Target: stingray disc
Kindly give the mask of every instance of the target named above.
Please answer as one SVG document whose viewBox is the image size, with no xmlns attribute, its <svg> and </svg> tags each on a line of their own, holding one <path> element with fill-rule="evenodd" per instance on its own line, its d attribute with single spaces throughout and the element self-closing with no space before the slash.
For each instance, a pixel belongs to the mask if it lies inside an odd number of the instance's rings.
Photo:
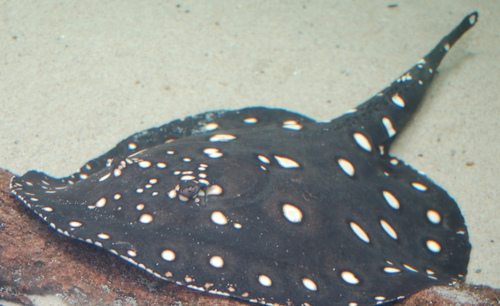
<svg viewBox="0 0 500 306">
<path fill-rule="evenodd" d="M 388 153 L 390 144 L 414 112 L 432 79 L 437 66 L 451 47 L 478 20 L 475 12 L 468 16 L 425 57 L 389 86 L 354 110 L 329 122 L 321 123 L 289 111 L 256 107 L 233 111 L 214 111 L 179 120 L 132 135 L 107 153 L 85 164 L 77 173 L 65 178 L 55 178 L 34 170 L 12 180 L 11 192 L 59 233 L 101 247 L 160 278 L 198 290 L 263 304 L 342 305 L 374 304 L 397 299 L 432 285 L 452 283 L 466 276 L 470 247 L 466 226 L 457 204 L 445 191 L 423 175 Z"/>
</svg>

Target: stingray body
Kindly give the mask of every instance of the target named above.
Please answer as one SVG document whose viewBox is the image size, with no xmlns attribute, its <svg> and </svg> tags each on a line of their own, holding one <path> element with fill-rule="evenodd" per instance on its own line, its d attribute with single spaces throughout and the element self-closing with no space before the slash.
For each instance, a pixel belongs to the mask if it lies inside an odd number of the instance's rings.
<svg viewBox="0 0 500 306">
<path fill-rule="evenodd" d="M 467 229 L 457 204 L 446 192 L 426 177 L 388 153 L 390 144 L 414 112 L 430 83 L 438 65 L 449 49 L 478 20 L 475 12 L 468 16 L 425 57 L 388 87 L 355 109 L 330 122 L 320 123 L 290 111 L 255 107 L 232 111 L 214 111 L 179 120 L 132 135 L 106 154 L 88 162 L 76 174 L 60 179 L 33 170 L 12 179 L 11 192 L 59 233 L 99 246 L 160 278 L 198 290 L 232 297 L 255 303 L 275 305 L 367 305 L 391 301 L 433 285 L 453 283 L 465 277 L 470 251 Z"/>
</svg>

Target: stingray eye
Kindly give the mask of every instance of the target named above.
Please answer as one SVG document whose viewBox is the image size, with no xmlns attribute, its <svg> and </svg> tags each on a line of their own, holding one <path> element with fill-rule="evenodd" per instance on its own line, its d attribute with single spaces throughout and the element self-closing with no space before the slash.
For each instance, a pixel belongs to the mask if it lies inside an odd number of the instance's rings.
<svg viewBox="0 0 500 306">
<path fill-rule="evenodd" d="M 190 198 L 192 198 L 197 195 L 200 189 L 200 187 L 197 182 L 192 181 L 188 181 L 186 182 L 182 182 L 180 185 L 180 193 L 184 196 Z"/>
</svg>

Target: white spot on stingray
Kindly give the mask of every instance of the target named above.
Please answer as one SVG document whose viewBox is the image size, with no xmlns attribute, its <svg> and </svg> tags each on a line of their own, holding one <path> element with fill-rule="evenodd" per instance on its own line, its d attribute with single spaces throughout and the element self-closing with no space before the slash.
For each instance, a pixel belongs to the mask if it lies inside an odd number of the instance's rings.
<svg viewBox="0 0 500 306">
<path fill-rule="evenodd" d="M 137 256 L 137 252 L 133 250 L 127 250 L 127 252 L 128 256 L 132 257 L 136 257 Z"/>
<path fill-rule="evenodd" d="M 162 162 L 158 162 L 156 165 L 158 169 L 159 168 L 162 169 L 167 167 L 167 164 Z"/>
<path fill-rule="evenodd" d="M 211 215 L 211 219 L 215 224 L 220 225 L 226 225 L 228 222 L 227 218 L 222 212 L 218 211 L 213 211 Z"/>
<path fill-rule="evenodd" d="M 264 274 L 260 275 L 259 274 L 258 280 L 261 285 L 265 287 L 270 287 L 272 284 L 272 280 L 266 275 L 262 275 Z"/>
<path fill-rule="evenodd" d="M 70 223 L 69 221 L 69 226 L 75 228 L 81 227 L 83 224 L 81 222 L 77 221 L 71 221 Z"/>
<path fill-rule="evenodd" d="M 114 195 L 113 198 L 115 200 L 119 200 L 121 198 L 121 194 L 118 193 Z"/>
<path fill-rule="evenodd" d="M 136 209 L 137 211 L 141 211 L 145 208 L 145 204 L 139 203 L 141 204 L 136 205 Z"/>
<path fill-rule="evenodd" d="M 205 148 L 203 151 L 204 154 L 209 155 L 213 153 L 215 153 L 219 151 L 217 148 Z"/>
<path fill-rule="evenodd" d="M 110 238 L 111 237 L 107 234 L 103 233 L 99 233 L 98 235 L 97 233 L 97 237 L 103 240 L 106 240 Z"/>
<path fill-rule="evenodd" d="M 258 159 L 263 163 L 268 164 L 270 164 L 270 160 L 266 157 L 262 155 L 258 155 Z"/>
<path fill-rule="evenodd" d="M 386 130 L 389 137 L 393 137 L 396 133 L 396 131 L 393 126 L 392 123 L 392 122 L 389 118 L 385 117 L 382 118 L 382 123 L 384 126 Z"/>
<path fill-rule="evenodd" d="M 179 196 L 179 200 L 184 201 L 182 202 L 187 202 L 190 198 L 187 197 L 181 194 L 177 195 Z"/>
<path fill-rule="evenodd" d="M 311 291 L 317 291 L 317 286 L 315 282 L 308 278 L 304 278 L 303 277 L 302 282 L 305 288 Z"/>
<path fill-rule="evenodd" d="M 208 180 L 203 179 L 199 179 L 198 182 L 207 186 L 211 184 L 210 183 Z M 201 177 L 205 177 L 207 176 L 203 176 L 199 175 Z"/>
<path fill-rule="evenodd" d="M 189 175 L 185 175 L 181 177 L 180 180 L 185 181 L 195 180 L 196 178 L 195 176 Z"/>
<path fill-rule="evenodd" d="M 169 198 L 173 199 L 174 198 L 177 196 L 177 191 L 174 189 L 171 190 L 167 193 Z"/>
<path fill-rule="evenodd" d="M 368 152 L 372 152 L 372 148 L 371 144 L 365 135 L 364 135 L 361 133 L 357 132 L 353 134 L 353 137 L 357 144 L 363 149 Z"/>
<path fill-rule="evenodd" d="M 291 204 L 284 204 L 282 208 L 283 213 L 286 219 L 292 223 L 298 223 L 302 221 L 303 214 L 302 213 L 300 209 L 295 206 Z"/>
<path fill-rule="evenodd" d="M 427 217 L 430 222 L 434 224 L 439 224 L 441 221 L 441 217 L 439 213 L 437 211 L 433 210 L 428 210 L 427 213 Z"/>
<path fill-rule="evenodd" d="M 393 103 L 397 106 L 401 108 L 404 108 L 405 106 L 405 101 L 400 97 L 398 93 L 395 94 L 391 97 Z"/>
<path fill-rule="evenodd" d="M 469 16 L 469 21 L 470 25 L 474 25 L 475 24 L 477 20 L 477 15 L 475 14 L 471 14 L 473 15 Z"/>
<path fill-rule="evenodd" d="M 153 216 L 149 214 L 142 214 L 139 219 L 139 223 L 140 222 L 144 224 L 147 224 L 152 222 L 153 220 Z"/>
<path fill-rule="evenodd" d="M 106 201 L 107 201 L 105 197 L 100 198 L 95 204 L 95 207 L 97 207 L 101 208 L 105 206 L 106 205 Z"/>
<path fill-rule="evenodd" d="M 151 166 L 151 162 L 149 161 L 143 160 L 138 162 L 139 167 L 143 168 L 147 168 Z"/>
<path fill-rule="evenodd" d="M 243 121 L 248 124 L 254 124 L 258 122 L 258 119 L 254 117 L 248 117 L 250 118 L 245 118 Z"/>
<path fill-rule="evenodd" d="M 187 158 L 183 158 L 183 162 L 186 162 L 187 163 L 192 161 L 192 159 L 190 158 L 185 157 Z"/>
<path fill-rule="evenodd" d="M 137 144 L 136 144 L 132 142 L 128 144 L 128 149 L 131 150 L 135 150 L 137 148 Z"/>
<path fill-rule="evenodd" d="M 297 122 L 298 121 L 293 120 L 289 120 L 284 122 L 283 123 L 283 128 L 286 129 L 293 130 L 297 131 L 302 129 L 302 125 Z"/>
<path fill-rule="evenodd" d="M 351 221 L 350 224 L 350 226 L 352 230 L 358 237 L 359 238 L 366 243 L 369 243 L 370 241 L 369 237 L 368 236 L 364 230 L 357 224 L 356 223 Z"/>
<path fill-rule="evenodd" d="M 209 132 L 212 131 L 216 130 L 219 126 L 219 124 L 214 122 L 210 123 L 209 123 L 204 126 L 205 131 Z"/>
<path fill-rule="evenodd" d="M 412 185 L 416 190 L 421 191 L 423 192 L 427 190 L 427 187 L 421 183 L 417 182 L 413 182 Z"/>
<path fill-rule="evenodd" d="M 84 180 L 88 178 L 88 175 L 86 174 L 81 174 L 79 175 L 80 179 Z"/>
<path fill-rule="evenodd" d="M 206 195 L 218 195 L 222 194 L 223 190 L 219 185 L 214 185 L 207 187 L 206 191 Z"/>
<path fill-rule="evenodd" d="M 412 79 L 412 77 L 410 73 L 409 72 L 401 76 L 398 80 L 398 82 L 404 82 L 411 81 Z"/>
<path fill-rule="evenodd" d="M 113 172 L 113 174 L 115 177 L 119 177 L 122 173 L 121 169 L 117 169 L 119 168 L 115 169 Z"/>
<path fill-rule="evenodd" d="M 210 137 L 209 141 L 212 142 L 227 142 L 236 139 L 236 136 L 228 134 L 217 134 L 211 137 Z"/>
<path fill-rule="evenodd" d="M 108 173 L 106 174 L 99 179 L 98 181 L 101 182 L 105 180 L 110 177 L 111 173 Z"/>
<path fill-rule="evenodd" d="M 391 267 L 384 267 L 384 272 L 390 274 L 400 273 L 401 270 L 397 268 Z"/>
<path fill-rule="evenodd" d="M 223 153 L 221 152 L 215 152 L 217 153 L 210 154 L 209 157 L 214 159 L 219 158 L 223 156 Z"/>
<path fill-rule="evenodd" d="M 399 210 L 400 206 L 400 204 L 396 197 L 391 193 L 388 191 L 385 190 L 382 192 L 384 197 L 387 202 L 393 209 L 398 210 Z"/>
<path fill-rule="evenodd" d="M 295 161 L 289 158 L 280 156 L 274 156 L 278 163 L 284 168 L 298 168 L 299 166 L 299 164 Z"/>
<path fill-rule="evenodd" d="M 386 221 L 382 219 L 381 218 L 380 223 L 381 225 L 384 230 L 392 239 L 397 240 L 398 236 L 397 237 L 397 233 L 390 224 Z"/>
<path fill-rule="evenodd" d="M 210 259 L 210 265 L 214 267 L 215 268 L 222 268 L 224 264 L 224 261 L 222 257 L 218 256 L 212 256 Z"/>
<path fill-rule="evenodd" d="M 242 228 L 242 224 L 238 223 L 234 223 L 233 226 L 235 229 L 241 229 Z"/>
<path fill-rule="evenodd" d="M 408 270 L 412 272 L 418 272 L 418 270 L 406 264 L 403 264 L 404 267 Z"/>
<path fill-rule="evenodd" d="M 450 44 L 448 43 L 447 42 L 444 46 L 444 51 L 447 51 L 445 52 L 449 51 L 450 47 Z"/>
<path fill-rule="evenodd" d="M 380 154 L 380 155 L 384 155 L 385 149 L 386 148 L 382 145 L 380 145 L 378 146 Z"/>
<path fill-rule="evenodd" d="M 351 162 L 343 158 L 339 158 L 338 161 L 338 163 L 341 168 L 347 175 L 352 177 L 355 173 L 355 171 L 354 167 Z"/>
<path fill-rule="evenodd" d="M 441 251 L 441 247 L 439 243 L 434 240 L 427 240 L 426 243 L 427 248 L 432 252 L 435 253 L 439 253 Z"/>
<path fill-rule="evenodd" d="M 187 289 L 188 288 L 202 292 L 205 292 L 205 288 L 203 287 L 192 285 L 187 285 Z"/>
<path fill-rule="evenodd" d="M 42 208 L 43 211 L 48 212 L 53 212 L 53 208 L 48 206 L 46 206 Z"/>
<path fill-rule="evenodd" d="M 383 296 L 376 296 L 374 299 L 379 303 L 385 301 L 386 298 Z"/>
<path fill-rule="evenodd" d="M 221 152 L 216 148 L 206 148 L 203 150 L 204 154 L 208 155 L 211 158 L 219 158 L 223 156 L 223 153 Z"/>
<path fill-rule="evenodd" d="M 139 264 L 134 260 L 129 257 L 122 255 L 120 255 L 121 258 L 132 264 L 137 265 Z"/>
<path fill-rule="evenodd" d="M 400 162 L 396 159 L 394 158 L 390 160 L 390 164 L 394 166 L 398 165 L 399 163 Z"/>
<path fill-rule="evenodd" d="M 162 251 L 161 256 L 165 261 L 170 261 L 168 262 L 175 260 L 176 256 L 175 252 L 171 251 L 173 250 L 165 249 L 167 250 Z"/>
<path fill-rule="evenodd" d="M 351 272 L 347 271 L 343 271 L 341 274 L 342 279 L 347 283 L 350 284 L 355 285 L 359 283 L 359 279 Z"/>
</svg>

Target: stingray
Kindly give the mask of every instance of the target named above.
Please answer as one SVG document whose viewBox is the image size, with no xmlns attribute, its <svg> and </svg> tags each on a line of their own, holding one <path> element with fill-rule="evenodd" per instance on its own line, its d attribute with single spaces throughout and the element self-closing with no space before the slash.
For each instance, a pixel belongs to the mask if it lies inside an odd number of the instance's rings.
<svg viewBox="0 0 500 306">
<path fill-rule="evenodd" d="M 436 68 L 454 43 L 477 22 L 478 14 L 474 12 L 469 15 L 427 55 L 389 86 L 353 110 L 329 122 L 319 122 L 287 110 L 258 107 L 207 112 L 133 134 L 107 153 L 87 163 L 72 176 L 56 178 L 35 170 L 13 178 L 10 187 L 13 194 L 59 233 L 100 247 L 162 279 L 197 290 L 266 305 L 371 305 L 396 300 L 430 286 L 452 284 L 465 280 L 471 247 L 464 219 L 457 204 L 448 193 L 425 176 L 389 153 L 390 145 L 415 111 L 436 72 Z"/>
</svg>

